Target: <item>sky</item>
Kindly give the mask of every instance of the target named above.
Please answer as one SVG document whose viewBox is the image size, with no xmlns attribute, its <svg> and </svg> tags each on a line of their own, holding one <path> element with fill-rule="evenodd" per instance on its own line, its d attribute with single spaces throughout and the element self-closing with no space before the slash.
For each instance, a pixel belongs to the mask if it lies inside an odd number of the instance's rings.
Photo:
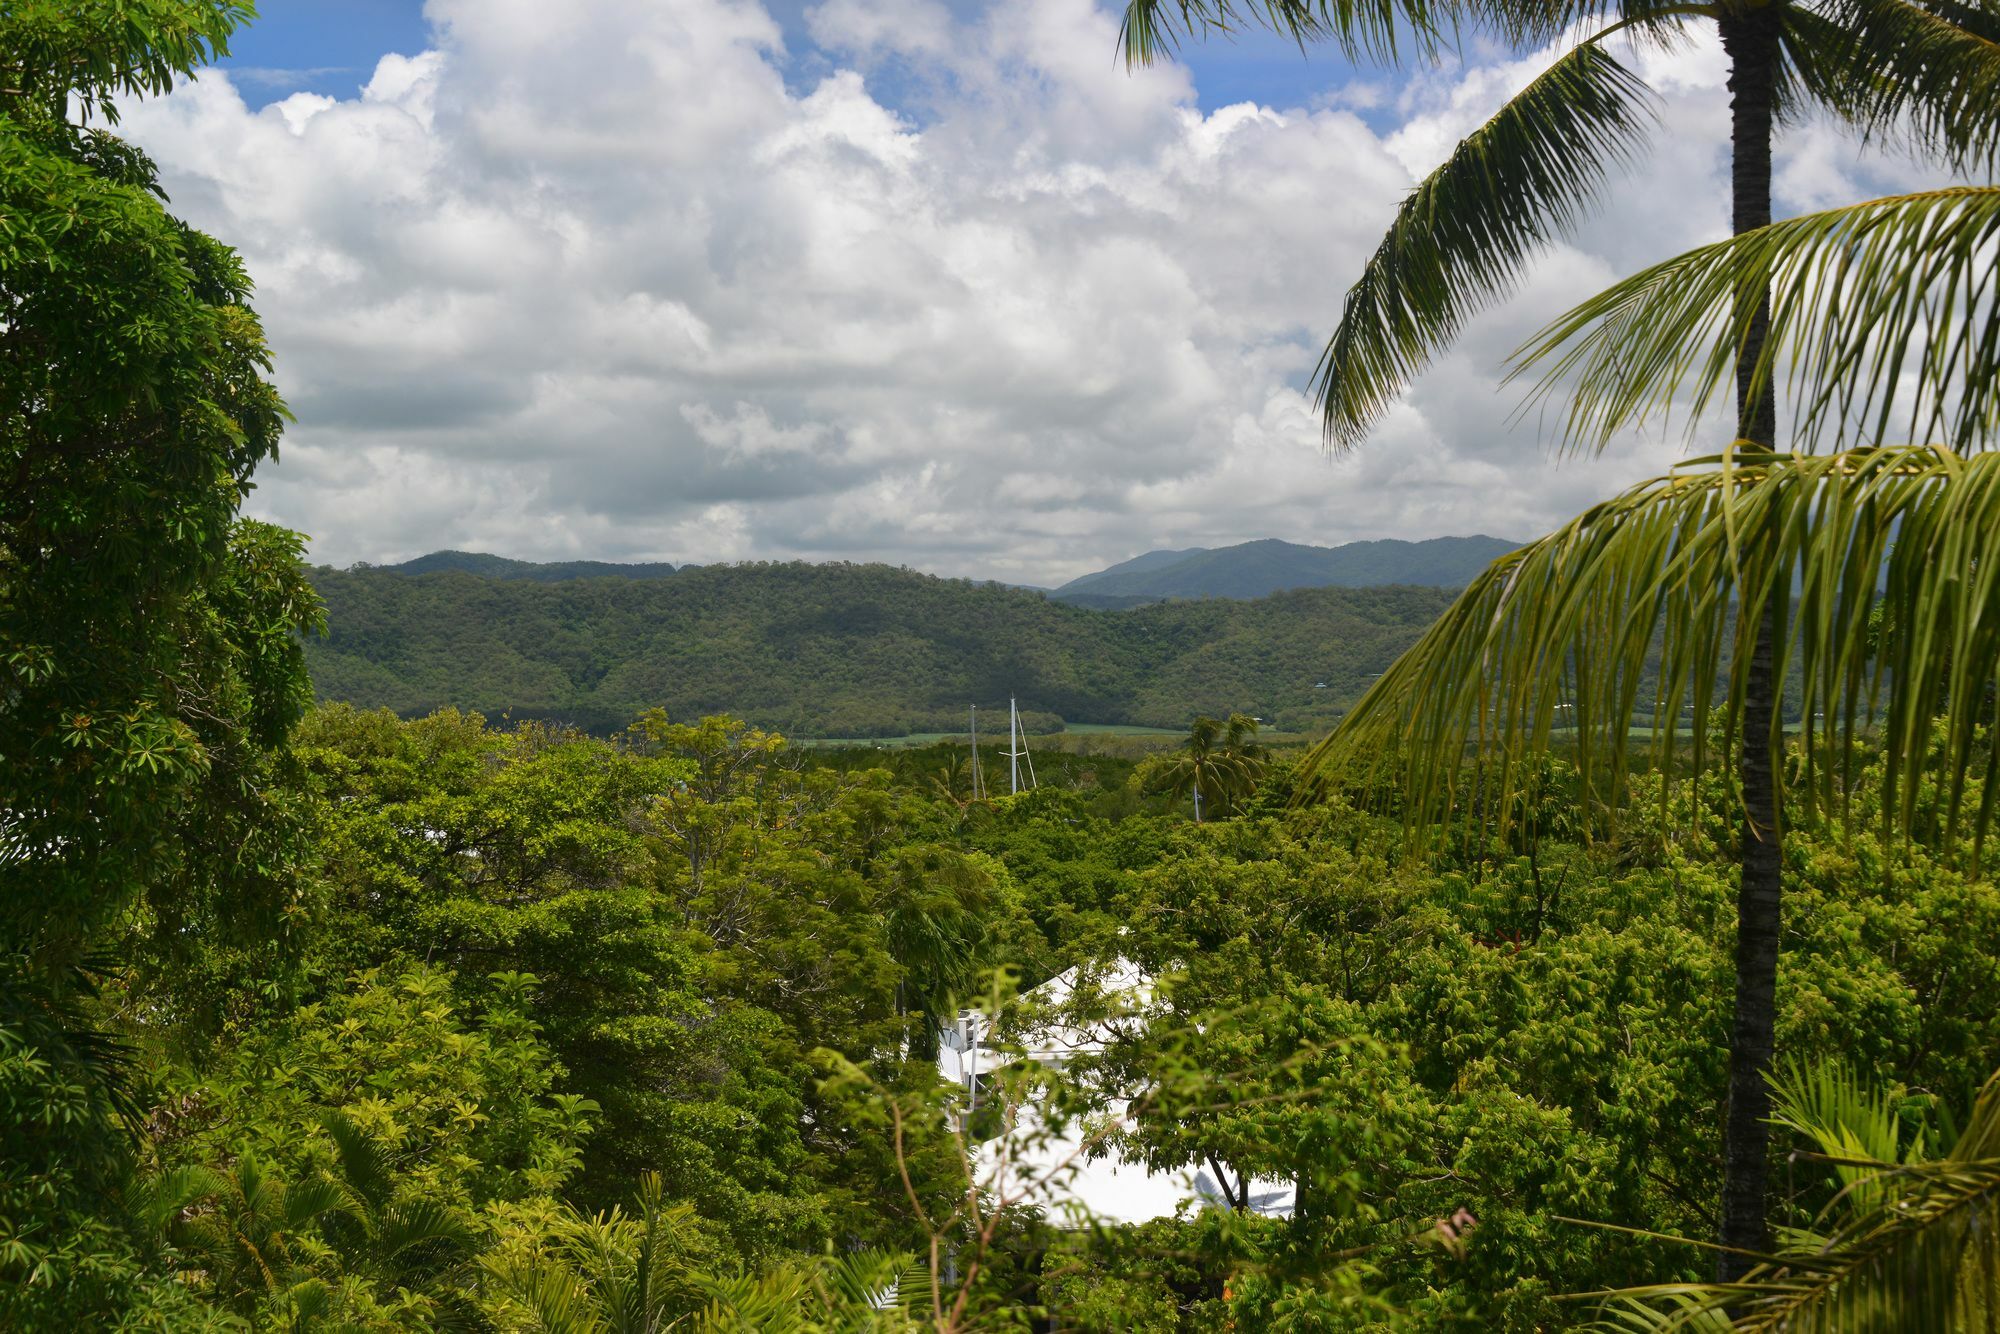
<svg viewBox="0 0 2000 1334">
<path fill-rule="evenodd" d="M 155 156 L 177 212 L 242 251 L 296 424 L 250 500 L 251 512 L 306 532 L 319 563 L 390 562 L 448 546 L 540 560 L 876 560 L 959 575 L 1050 585 L 1153 548 L 1484 533 L 1526 539 L 1712 439 L 1681 430 L 1621 442 L 1597 459 L 1559 461 L 1505 373 L 1508 353 L 1544 322 L 1624 273 L 1726 232 L 1726 93 L 1713 40 L 1629 55 L 1659 93 L 1657 142 L 1574 236 L 1555 245 L 1423 375 L 1359 451 L 1326 455 L 1309 378 L 1342 299 L 1407 190 L 1548 61 L 1550 53 L 1474 49 L 1414 71 L 1361 68 L 1263 36 L 1193 45 L 1175 62 L 1128 72 L 1116 59 L 1117 13 L 1084 0 L 427 0 L 270 0 L 225 61 L 169 95 L 125 108 L 122 129 Z M 1775 187 L 1780 214 L 1807 211 L 1936 179 L 1912 164 L 1858 152 L 1827 125 L 1786 130 Z"/>
</svg>

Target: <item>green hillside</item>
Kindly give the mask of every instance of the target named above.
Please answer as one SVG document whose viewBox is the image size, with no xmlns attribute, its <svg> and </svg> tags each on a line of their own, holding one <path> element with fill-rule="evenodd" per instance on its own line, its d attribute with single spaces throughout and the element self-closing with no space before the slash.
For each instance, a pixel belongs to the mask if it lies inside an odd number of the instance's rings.
<svg viewBox="0 0 2000 1334">
<path fill-rule="evenodd" d="M 876 736 L 961 729 L 968 704 L 1003 708 L 1011 691 L 1040 727 L 1061 720 L 1179 727 L 1198 713 L 1251 712 L 1288 731 L 1328 724 L 1447 605 L 1449 594 L 1433 588 L 1311 589 L 1252 601 L 1188 600 L 1114 612 L 1067 606 L 1037 592 L 935 577 L 880 565 L 755 564 L 688 568 L 667 579 L 579 578 L 545 581 L 448 572 L 412 575 L 376 569 L 312 571 L 328 607 L 329 637 L 308 646 L 320 698 L 421 714 L 446 705 L 520 717 L 556 717 L 599 731 L 619 727 L 654 704 L 681 718 L 724 711 L 801 736 Z"/>
</svg>

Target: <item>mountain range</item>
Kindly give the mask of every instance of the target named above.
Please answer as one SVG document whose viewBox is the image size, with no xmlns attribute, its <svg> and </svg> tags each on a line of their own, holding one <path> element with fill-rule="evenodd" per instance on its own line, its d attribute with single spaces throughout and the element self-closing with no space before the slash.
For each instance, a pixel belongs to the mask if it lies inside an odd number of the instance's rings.
<svg viewBox="0 0 2000 1334">
<path fill-rule="evenodd" d="M 1461 588 L 1492 561 L 1520 544 L 1484 535 L 1407 541 L 1392 539 L 1322 547 L 1269 539 L 1222 547 L 1151 551 L 1045 591 L 1055 600 L 1098 609 L 1118 609 L 1162 600 L 1188 598 L 1254 599 L 1297 588 L 1404 586 Z M 397 564 L 361 568 L 406 576 L 458 572 L 491 579 L 549 582 L 601 577 L 656 579 L 697 568 L 660 562 L 627 564 L 600 561 L 528 562 L 483 553 L 443 550 Z"/>
</svg>

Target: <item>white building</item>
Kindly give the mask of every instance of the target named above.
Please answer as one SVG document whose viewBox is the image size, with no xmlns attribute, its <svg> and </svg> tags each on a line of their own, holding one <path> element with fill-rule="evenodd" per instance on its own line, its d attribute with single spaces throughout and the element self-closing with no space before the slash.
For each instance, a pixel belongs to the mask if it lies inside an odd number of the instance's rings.
<svg viewBox="0 0 2000 1334">
<path fill-rule="evenodd" d="M 1044 1205 L 1052 1221 L 1081 1226 L 1091 1222 L 1136 1223 L 1174 1215 L 1182 1208 L 1232 1207 L 1226 1190 L 1204 1169 L 1158 1172 L 1125 1157 L 1105 1135 L 1125 1113 L 1126 1101 L 1113 1100 L 1101 1122 L 1052 1128 L 1034 1105 L 1014 1109 L 1007 1132 L 976 1146 L 974 1168 L 983 1186 L 995 1193 Z M 1152 979 L 1135 965 L 1122 959 L 1089 973 L 1088 981 L 1105 1002 L 1109 1018 L 1083 1027 L 1061 1017 L 1030 1023 L 1002 1049 L 992 1047 L 990 1019 L 978 1011 L 964 1011 L 942 1036 L 938 1064 L 941 1077 L 965 1089 L 971 1108 L 993 1093 L 992 1075 L 1023 1059 L 1057 1070 L 1079 1055 L 1102 1052 L 1116 1025 L 1143 1021 L 1152 1005 Z M 1035 1015 L 1067 1015 L 1083 972 L 1073 967 L 1024 995 L 1023 1008 Z M 1252 1179 L 1249 1195 L 1251 1211 L 1272 1216 L 1290 1216 L 1295 1198 L 1295 1183 L 1272 1179 Z"/>
</svg>

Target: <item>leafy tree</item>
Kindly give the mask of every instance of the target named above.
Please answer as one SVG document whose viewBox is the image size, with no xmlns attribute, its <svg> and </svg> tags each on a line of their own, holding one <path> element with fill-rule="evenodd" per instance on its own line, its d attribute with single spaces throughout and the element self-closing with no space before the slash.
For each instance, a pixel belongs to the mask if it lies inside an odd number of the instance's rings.
<svg viewBox="0 0 2000 1334">
<path fill-rule="evenodd" d="M 1730 63 L 1733 246 L 1714 247 L 1632 278 L 1558 324 L 1529 354 L 1578 373 L 1579 392 L 1566 417 L 1569 444 L 1596 449 L 1670 399 L 1692 373 L 1698 405 L 1733 380 L 1736 441 L 1725 462 L 1781 471 L 1774 369 L 1781 349 L 1813 353 L 1802 394 L 1801 434 L 1853 424 L 1880 442 L 1894 426 L 1900 374 L 1917 369 L 1917 401 L 1961 443 L 1989 430 L 1995 340 L 1978 330 L 1993 308 L 1974 201 L 1954 220 L 1935 197 L 1888 201 L 1772 228 L 1772 136 L 1781 111 L 1808 102 L 1834 114 L 1864 138 L 1893 137 L 1955 169 L 1990 166 L 2000 151 L 2000 31 L 1984 8 L 1894 0 L 1786 0 L 1782 3 L 1618 7 L 1613 21 L 1577 39 L 1571 25 L 1592 17 L 1570 6 L 1483 1 L 1341 7 L 1294 0 L 1240 6 L 1233 0 L 1131 0 L 1123 34 L 1128 59 L 1153 60 L 1183 31 L 1224 30 L 1243 19 L 1356 52 L 1393 53 L 1401 39 L 1427 50 L 1455 28 L 1485 29 L 1513 42 L 1555 42 L 1564 52 L 1416 188 L 1351 291 L 1321 364 L 1318 391 L 1331 444 L 1349 448 L 1472 312 L 1510 286 L 1537 250 L 1583 215 L 1610 169 L 1634 153 L 1647 127 L 1644 85 L 1606 49 L 1612 35 L 1667 42 L 1688 25 L 1714 23 Z M 1727 540 L 1778 582 L 1740 582 L 1727 737 L 1743 800 L 1737 1001 L 1724 1138 L 1729 1170 L 1721 1232 L 1725 1275 L 1764 1238 L 1768 1148 L 1764 1076 L 1771 1062 L 1781 892 L 1782 722 L 1777 706 L 1792 565 L 1780 557 L 1781 528 L 1731 525 Z M 1719 639 L 1723 602 L 1706 589 L 1676 600 L 1656 524 L 1618 544 L 1617 599 L 1599 607 L 1591 627 L 1601 661 L 1642 653 L 1661 602 L 1701 618 L 1673 627 L 1693 639 Z M 1586 600 L 1574 585 L 1521 582 L 1522 623 L 1564 611 L 1580 629 Z M 1576 672 L 1580 703 L 1626 726 L 1633 702 Z M 1836 581 L 1846 552 L 1823 543 L 1807 585 Z M 1547 745 L 1547 713 L 1502 719 L 1536 748 Z M 1829 661 L 1840 655 L 1833 624 L 1804 620 Z M 1669 280 L 1705 263 L 1708 283 L 1676 288 Z M 1557 674 L 1572 665 L 1567 643 L 1542 659 Z M 1955 296 L 1937 307 L 1912 295 L 1944 288 Z M 1623 530 L 1616 512 L 1593 512 L 1606 532 Z M 1854 569 L 1848 580 L 1872 585 L 1873 569 Z M 1820 483 L 1846 481 L 1839 470 L 1814 474 Z M 1463 602 L 1447 619 L 1476 614 Z"/>
<path fill-rule="evenodd" d="M 136 896 L 176 924 L 195 908 L 271 901 L 277 848 L 259 833 L 270 781 L 268 756 L 309 698 L 297 632 L 316 623 L 316 601 L 299 573 L 296 536 L 235 517 L 255 465 L 274 453 L 285 410 L 266 378 L 266 350 L 236 255 L 166 213 L 146 157 L 103 131 L 68 121 L 69 109 L 113 119 L 116 97 L 160 92 L 219 53 L 248 8 L 221 0 L 36 0 L 0 16 L 0 197 L 9 220 L 0 260 L 7 354 L 0 362 L 0 660 L 0 804 L 6 822 L 0 876 L 8 949 L 55 978 L 93 948 Z"/>
<path fill-rule="evenodd" d="M 902 971 L 897 987 L 900 1007 L 920 1017 L 911 1035 L 910 1048 L 914 1059 L 936 1060 L 938 1035 L 955 1017 L 957 1005 L 975 996 L 981 976 L 1009 960 L 1002 951 L 1028 933 L 1022 929 L 1017 895 L 1004 867 L 988 857 L 928 843 L 901 847 L 884 859 L 878 878 L 887 949 Z"/>
<path fill-rule="evenodd" d="M 425 1328 L 463 1318 L 472 1310 L 470 1262 L 493 1229 L 516 1217 L 546 1212 L 576 1171 L 593 1109 L 583 1098 L 551 1091 L 562 1075 L 523 1013 L 533 979 L 506 978 L 503 1000 L 473 1020 L 453 1010 L 450 977 L 418 966 L 391 977 L 361 974 L 326 1000 L 230 1033 L 233 1044 L 205 1069 L 163 1071 L 163 1096 L 147 1121 L 154 1168 L 123 1191 L 138 1224 L 164 1248 L 158 1263 L 211 1306 L 261 1328 L 331 1322 L 367 1329 Z"/>
<path fill-rule="evenodd" d="M 1151 1007 L 1118 1023 L 1094 1079 L 1110 1095 L 1179 1086 L 1186 1096 L 1135 1105 L 1127 1152 L 1209 1169 L 1210 1177 L 1300 1179 L 1321 1198 L 1304 1221 L 1149 1225 L 1151 1237 L 1067 1248 L 1082 1271 L 1053 1288 L 1084 1307 L 1136 1283 L 1141 1254 L 1184 1276 L 1133 1300 L 1178 1312 L 1152 1329 L 1213 1328 L 1221 1287 L 1261 1303 L 1334 1280 L 1330 1257 L 1352 1254 L 1372 1272 L 1360 1285 L 1327 1289 L 1389 1302 L 1411 1328 L 1559 1328 L 1590 1314 L 1559 1294 L 1697 1274 L 1689 1251 L 1649 1235 L 1712 1235 L 1721 1171 L 1705 1128 L 1724 1083 L 1733 895 L 1729 854 L 1734 796 L 1719 774 L 1698 779 L 1645 778 L 1617 843 L 1543 846 L 1544 879 L 1564 878 L 1562 909 L 1532 931 L 1540 898 L 1526 851 L 1460 862 L 1412 856 L 1393 822 L 1359 814 L 1340 801 L 1182 830 L 1149 867 L 1126 880 L 1118 909 L 1084 950 L 1133 959 L 1156 979 Z M 1792 903 L 1776 1031 L 1788 1051 L 1845 1056 L 1882 1079 L 1938 1090 L 1963 1088 L 2000 1059 L 2000 973 L 1984 942 L 2000 927 L 2000 890 L 1922 843 L 1888 841 L 1872 823 L 1884 794 L 1885 763 L 1856 767 L 1854 830 L 1828 831 L 1794 818 Z M 1477 1225 L 1449 1248 L 1435 1225 L 1465 1210 Z M 1582 1217 L 1650 1234 L 1643 1237 L 1564 1222 Z"/>
</svg>

